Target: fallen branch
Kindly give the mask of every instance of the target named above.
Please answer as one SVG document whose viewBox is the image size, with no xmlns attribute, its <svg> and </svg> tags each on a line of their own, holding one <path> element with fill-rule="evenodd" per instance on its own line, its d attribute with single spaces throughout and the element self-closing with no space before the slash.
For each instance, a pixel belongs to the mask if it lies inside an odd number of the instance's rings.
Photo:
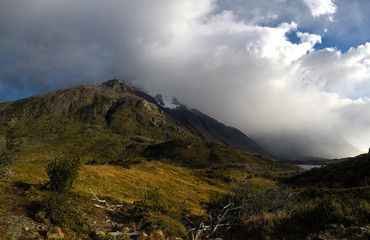
<svg viewBox="0 0 370 240">
<path fill-rule="evenodd" d="M 106 200 L 102 200 L 98 198 L 90 188 L 89 189 L 89 190 L 94 197 L 94 199 L 91 199 L 100 203 L 106 204 L 105 205 L 107 206 L 105 206 L 98 204 L 94 204 L 95 207 L 105 209 L 112 211 L 117 210 L 115 209 L 121 208 L 124 206 L 122 205 L 109 205 L 107 201 Z"/>
</svg>

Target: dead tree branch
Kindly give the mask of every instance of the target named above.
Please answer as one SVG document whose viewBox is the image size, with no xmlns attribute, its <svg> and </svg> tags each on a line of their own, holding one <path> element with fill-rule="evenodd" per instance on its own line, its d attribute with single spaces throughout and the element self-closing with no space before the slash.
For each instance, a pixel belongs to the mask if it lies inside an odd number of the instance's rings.
<svg viewBox="0 0 370 240">
<path fill-rule="evenodd" d="M 98 202 L 98 203 L 102 203 L 106 205 L 105 206 L 98 204 L 94 204 L 95 207 L 100 208 L 106 209 L 112 211 L 114 211 L 115 210 L 123 207 L 123 205 L 109 205 L 107 201 L 106 200 L 102 200 L 98 198 L 90 188 L 89 189 L 90 193 L 94 196 L 94 199 L 91 199 Z"/>
<path fill-rule="evenodd" d="M 235 208 L 230 208 L 231 204 L 231 202 L 222 208 L 222 209 L 217 215 L 215 219 L 214 220 L 211 214 L 210 215 L 211 221 L 211 225 L 205 225 L 202 221 L 199 226 L 195 227 L 192 228 L 188 230 L 187 234 L 191 233 L 191 239 L 194 240 L 199 240 L 202 235 L 207 239 L 216 233 L 218 229 L 223 228 L 224 228 L 224 232 L 231 228 L 232 224 L 232 220 L 230 214 L 231 211 L 234 211 L 242 208 L 244 206 L 233 207 Z"/>
</svg>

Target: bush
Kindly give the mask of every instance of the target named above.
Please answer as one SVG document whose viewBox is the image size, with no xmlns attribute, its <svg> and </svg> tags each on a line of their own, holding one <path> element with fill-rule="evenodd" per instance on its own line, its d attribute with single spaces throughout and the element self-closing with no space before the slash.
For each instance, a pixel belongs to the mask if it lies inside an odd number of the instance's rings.
<svg viewBox="0 0 370 240">
<path fill-rule="evenodd" d="M 83 214 L 81 210 L 79 209 L 71 198 L 71 197 L 65 194 L 59 195 L 52 194 L 47 196 L 45 200 L 42 204 L 44 208 L 35 215 L 42 215 L 51 221 L 51 223 L 59 225 L 63 227 L 69 228 L 77 233 L 87 234 L 91 233 L 93 229 L 91 224 L 88 220 Z"/>
<path fill-rule="evenodd" d="M 176 205 L 172 202 L 167 199 L 160 191 L 160 188 L 156 187 L 154 187 L 146 191 L 146 192 L 142 200 L 138 201 L 134 201 L 133 208 L 129 210 L 130 215 L 136 220 L 140 220 L 150 215 L 152 212 L 164 214 L 175 214 L 179 212 Z"/>
<path fill-rule="evenodd" d="M 135 201 L 131 209 L 128 210 L 128 217 L 132 218 L 132 220 L 141 222 L 142 224 L 147 225 L 155 224 L 156 225 L 170 235 L 182 236 L 186 236 L 186 229 L 182 222 L 183 218 L 189 212 L 183 204 L 178 204 L 169 200 L 163 195 L 158 187 L 153 187 L 148 190 L 140 201 Z"/>
<path fill-rule="evenodd" d="M 167 235 L 172 236 L 178 236 L 182 237 L 186 236 L 186 229 L 182 222 L 180 220 L 173 218 L 169 216 L 158 213 L 152 213 L 144 220 L 147 221 L 143 224 L 153 224 L 164 231 Z"/>
<path fill-rule="evenodd" d="M 50 180 L 48 184 L 49 190 L 56 191 L 61 193 L 70 191 L 74 182 L 78 176 L 78 171 L 81 165 L 80 159 L 76 157 L 77 158 L 68 158 L 61 160 L 56 159 L 56 160 L 47 165 L 47 169 L 46 170 Z"/>
</svg>

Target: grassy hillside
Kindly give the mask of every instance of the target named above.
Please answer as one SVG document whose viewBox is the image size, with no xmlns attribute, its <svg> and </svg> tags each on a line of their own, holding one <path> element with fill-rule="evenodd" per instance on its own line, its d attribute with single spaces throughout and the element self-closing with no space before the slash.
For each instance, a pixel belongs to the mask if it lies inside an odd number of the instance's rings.
<svg viewBox="0 0 370 240">
<path fill-rule="evenodd" d="M 134 223 L 136 229 L 144 229 L 148 231 L 150 225 L 154 223 L 158 224 L 165 234 L 183 236 L 184 230 L 189 224 L 186 218 L 192 219 L 192 221 L 207 221 L 207 215 L 203 205 L 214 196 L 221 194 L 230 194 L 241 184 L 250 184 L 262 189 L 275 187 L 277 182 L 273 180 L 255 176 L 245 177 L 249 174 L 242 170 L 214 170 L 211 175 L 209 169 L 190 169 L 164 162 L 152 160 L 132 165 L 128 168 L 108 165 L 84 165 L 80 168 L 79 175 L 70 194 L 62 195 L 49 191 L 46 187 L 49 180 L 46 171 L 47 161 L 32 161 L 16 163 L 11 168 L 11 174 L 7 177 L 0 178 L 0 189 L 1 193 L 0 204 L 0 231 L 8 232 L 10 237 L 15 235 L 9 232 L 14 224 L 18 225 L 19 236 L 39 237 L 40 240 L 44 238 L 46 229 L 53 225 L 61 226 L 68 239 L 101 239 L 94 236 L 96 230 L 113 231 L 115 227 L 107 227 L 106 221 L 131 227 Z M 124 204 L 123 208 L 113 212 L 94 207 L 95 202 L 89 188 L 101 199 L 105 199 L 109 204 Z M 159 210 L 152 209 L 152 197 L 147 195 L 154 192 L 154 196 L 160 197 L 165 205 L 161 205 Z M 30 227 L 33 232 L 22 231 L 22 226 L 31 222 Z M 144 203 L 144 212 L 137 207 Z M 75 215 L 69 215 L 68 211 L 77 211 Z M 89 226 L 86 230 L 75 226 Z M 57 206 L 51 204 L 55 201 L 59 202 Z M 19 223 L 11 222 L 16 218 Z M 59 215 L 54 215 L 57 210 Z M 65 208 L 70 210 L 65 212 Z"/>
<path fill-rule="evenodd" d="M 330 164 L 324 167 L 314 168 L 309 171 L 303 173 L 299 175 L 293 177 L 287 180 L 289 183 L 300 186 L 314 186 L 334 188 L 346 188 L 351 187 L 370 186 L 370 154 L 364 154 L 353 158 L 350 158 L 346 161 L 335 163 Z"/>
<path fill-rule="evenodd" d="M 177 125 L 173 119 L 158 106 L 152 102 L 148 95 L 146 99 L 133 94 L 136 90 L 119 82 L 111 82 L 112 86 L 103 85 L 98 88 L 86 86 L 80 86 L 13 102 L 4 103 L 0 104 L 0 151 L 7 151 L 6 140 L 11 132 L 11 137 L 16 144 L 14 154 L 18 159 L 27 160 L 35 160 L 50 159 L 54 157 L 72 153 L 80 156 L 85 161 L 108 162 L 117 160 L 120 155 L 128 145 L 134 142 L 143 142 L 154 143 L 175 138 L 188 138 L 192 135 Z"/>
<path fill-rule="evenodd" d="M 292 165 L 278 163 L 267 157 L 259 155 L 242 152 L 223 144 L 212 142 L 188 140 L 181 140 L 177 139 L 158 144 L 150 145 L 143 151 L 142 156 L 151 159 L 159 160 L 191 168 L 206 168 L 210 170 L 215 169 L 220 169 L 225 170 L 229 169 L 241 171 L 247 173 L 271 178 L 286 173 L 299 172 L 301 169 Z"/>
</svg>

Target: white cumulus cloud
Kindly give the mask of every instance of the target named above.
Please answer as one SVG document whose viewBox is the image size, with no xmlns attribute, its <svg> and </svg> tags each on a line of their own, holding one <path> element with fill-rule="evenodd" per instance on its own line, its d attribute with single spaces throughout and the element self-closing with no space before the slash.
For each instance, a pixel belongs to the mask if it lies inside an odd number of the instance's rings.
<svg viewBox="0 0 370 240">
<path fill-rule="evenodd" d="M 304 2 L 310 10 L 311 13 L 313 17 L 318 17 L 324 15 L 328 15 L 330 20 L 333 20 L 333 16 L 336 12 L 337 11 L 337 7 L 333 1 L 334 0 L 303 0 Z"/>
</svg>

